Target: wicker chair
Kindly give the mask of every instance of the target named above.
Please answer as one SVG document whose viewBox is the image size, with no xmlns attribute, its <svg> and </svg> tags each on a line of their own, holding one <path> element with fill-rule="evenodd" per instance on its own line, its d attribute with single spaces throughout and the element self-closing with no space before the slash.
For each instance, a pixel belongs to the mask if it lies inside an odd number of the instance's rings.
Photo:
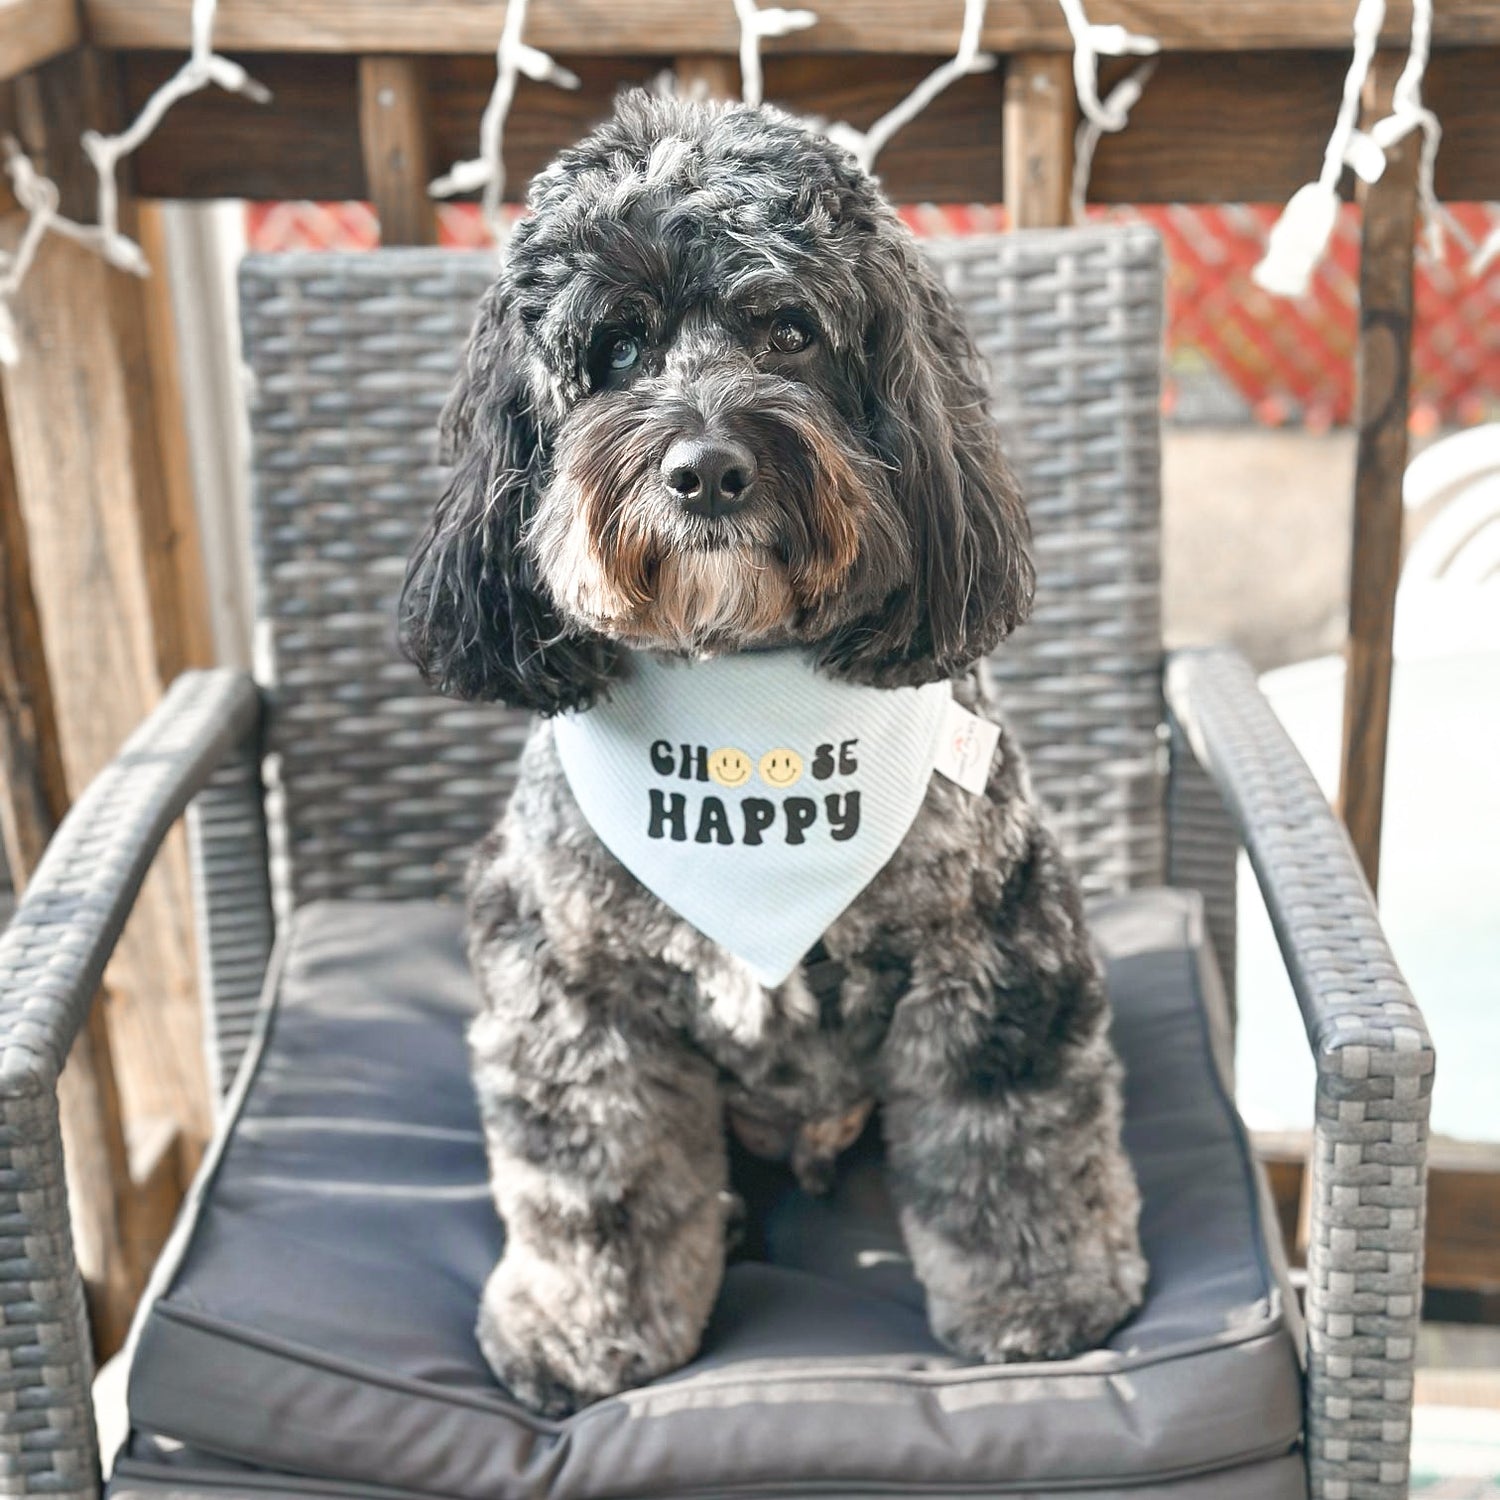
<svg viewBox="0 0 1500 1500">
<path fill-rule="evenodd" d="M 0 1106 L 3 1110 L 0 1469 L 6 1493 L 94 1496 L 98 1487 L 87 1331 L 68 1223 L 56 1097 L 58 1074 L 158 843 L 177 816 L 189 815 L 214 1066 L 227 1087 L 260 1028 L 277 930 L 315 901 L 447 900 L 458 888 L 464 850 L 494 817 L 526 724 L 508 711 L 444 702 L 427 694 L 392 648 L 392 602 L 408 547 L 439 484 L 431 434 L 474 303 L 490 272 L 485 258 L 424 250 L 252 259 L 242 273 L 243 320 L 254 387 L 257 556 L 267 664 L 259 681 L 229 670 L 187 674 L 82 797 L 58 834 L 0 943 Z M 1247 849 L 1299 1000 L 1318 1073 L 1306 1318 L 1302 1459 L 1308 1492 L 1322 1500 L 1405 1495 L 1422 1260 L 1426 1127 L 1434 1058 L 1422 1020 L 1394 964 L 1346 837 L 1239 659 L 1222 650 L 1163 655 L 1159 622 L 1160 247 L 1147 230 L 1097 229 L 948 242 L 932 246 L 993 367 L 997 411 L 1030 494 L 1041 583 L 1036 618 L 993 661 L 1000 691 L 1069 851 L 1094 897 L 1165 883 L 1199 892 L 1222 975 L 1233 982 L 1235 855 Z M 311 1468 L 312 1480 L 252 1473 L 229 1444 L 211 1474 L 158 1443 L 159 1483 L 138 1466 L 113 1482 L 116 1493 L 364 1494 L 337 1465 Z M 193 1195 L 181 1242 L 224 1154 L 220 1140 Z M 180 1242 L 154 1282 L 160 1293 L 183 1256 Z"/>
</svg>

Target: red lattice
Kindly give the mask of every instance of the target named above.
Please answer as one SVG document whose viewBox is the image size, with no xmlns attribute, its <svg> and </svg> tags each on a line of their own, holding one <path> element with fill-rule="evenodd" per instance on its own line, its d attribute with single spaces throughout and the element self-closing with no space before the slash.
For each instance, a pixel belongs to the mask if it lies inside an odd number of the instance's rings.
<svg viewBox="0 0 1500 1500">
<path fill-rule="evenodd" d="M 1348 421 L 1353 409 L 1359 219 L 1354 206 L 1342 209 L 1331 246 L 1306 297 L 1289 301 L 1268 296 L 1249 279 L 1279 207 L 1237 205 L 1221 207 L 1172 207 L 1112 211 L 1110 216 L 1148 222 L 1161 232 L 1168 251 L 1168 349 L 1171 373 L 1184 384 L 1207 369 L 1237 392 L 1257 419 L 1274 425 L 1296 420 L 1317 428 Z M 1480 279 L 1469 275 L 1461 248 L 1450 245 L 1442 263 L 1418 262 L 1412 417 L 1416 428 L 1480 422 L 1500 411 L 1500 264 Z M 249 244 L 258 250 L 371 248 L 378 242 L 378 224 L 369 204 L 273 203 L 249 207 Z M 918 234 L 976 233 L 1004 228 L 1005 214 L 1000 208 L 920 205 L 902 209 L 903 216 Z M 472 205 L 439 205 L 440 238 L 445 245 L 474 248 L 488 242 L 480 217 Z M 1500 216 L 1500 205 L 1454 205 L 1455 216 L 1476 240 L 1482 240 Z M 1166 406 L 1171 411 L 1178 386 L 1169 378 Z"/>
</svg>

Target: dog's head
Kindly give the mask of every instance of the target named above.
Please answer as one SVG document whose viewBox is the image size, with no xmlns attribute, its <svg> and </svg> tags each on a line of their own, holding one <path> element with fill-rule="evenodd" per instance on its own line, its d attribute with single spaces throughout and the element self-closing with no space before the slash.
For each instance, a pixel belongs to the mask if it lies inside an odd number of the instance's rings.
<svg viewBox="0 0 1500 1500">
<path fill-rule="evenodd" d="M 700 104 L 631 93 L 612 119 L 537 177 L 502 273 L 482 305 L 460 382 L 445 414 L 443 438 L 453 477 L 409 566 L 401 613 L 405 649 L 440 690 L 550 712 L 586 705 L 608 679 L 622 645 L 716 653 L 754 645 L 806 643 L 827 672 L 890 686 L 950 677 L 991 647 L 1027 614 L 1033 582 L 1025 514 L 990 420 L 978 361 L 955 308 L 876 186 L 846 153 L 777 111 Z"/>
</svg>

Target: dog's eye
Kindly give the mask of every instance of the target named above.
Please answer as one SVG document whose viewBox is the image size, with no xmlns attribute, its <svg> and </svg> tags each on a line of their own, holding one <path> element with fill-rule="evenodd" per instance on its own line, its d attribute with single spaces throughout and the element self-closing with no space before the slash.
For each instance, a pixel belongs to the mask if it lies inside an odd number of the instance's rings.
<svg viewBox="0 0 1500 1500">
<path fill-rule="evenodd" d="M 798 353 L 807 348 L 812 342 L 812 334 L 804 324 L 789 318 L 780 318 L 772 325 L 768 337 L 769 347 L 781 353 Z"/>
<path fill-rule="evenodd" d="M 626 335 L 615 338 L 606 345 L 605 357 L 608 368 L 615 371 L 630 370 L 638 361 L 642 352 L 641 342 L 633 336 Z"/>
</svg>

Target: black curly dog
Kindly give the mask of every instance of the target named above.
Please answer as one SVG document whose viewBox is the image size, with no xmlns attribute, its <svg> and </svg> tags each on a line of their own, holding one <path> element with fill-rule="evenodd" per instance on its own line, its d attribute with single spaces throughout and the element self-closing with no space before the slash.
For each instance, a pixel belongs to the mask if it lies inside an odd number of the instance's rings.
<svg viewBox="0 0 1500 1500">
<path fill-rule="evenodd" d="M 875 184 L 845 152 L 778 112 L 630 94 L 604 126 L 538 176 L 498 280 L 484 301 L 443 431 L 452 476 L 410 565 L 401 611 L 404 647 L 440 691 L 538 711 L 512 802 L 471 869 L 470 953 L 485 1003 L 470 1040 L 506 1248 L 484 1291 L 478 1337 L 498 1377 L 526 1404 L 555 1415 L 671 1370 L 694 1355 L 723 1273 L 727 1116 L 755 1149 L 790 1156 L 810 1182 L 877 1102 L 904 1233 L 937 1336 L 959 1354 L 988 1361 L 1066 1356 L 1096 1344 L 1140 1303 L 1146 1272 L 1137 1241 L 1138 1193 L 1120 1142 L 1120 1069 L 1107 1036 L 1108 1006 L 1073 881 L 1033 802 L 1020 749 L 1003 731 L 983 797 L 936 777 L 902 847 L 820 944 L 844 971 L 830 1018 L 799 974 L 770 990 L 638 884 L 597 840 L 572 799 L 546 718 L 603 696 L 635 650 L 705 655 L 773 644 L 803 647 L 826 674 L 881 686 L 951 679 L 959 701 L 992 717 L 975 663 L 1028 614 L 1033 584 L 1025 509 L 1001 455 L 977 358 L 954 306 Z"/>
</svg>

